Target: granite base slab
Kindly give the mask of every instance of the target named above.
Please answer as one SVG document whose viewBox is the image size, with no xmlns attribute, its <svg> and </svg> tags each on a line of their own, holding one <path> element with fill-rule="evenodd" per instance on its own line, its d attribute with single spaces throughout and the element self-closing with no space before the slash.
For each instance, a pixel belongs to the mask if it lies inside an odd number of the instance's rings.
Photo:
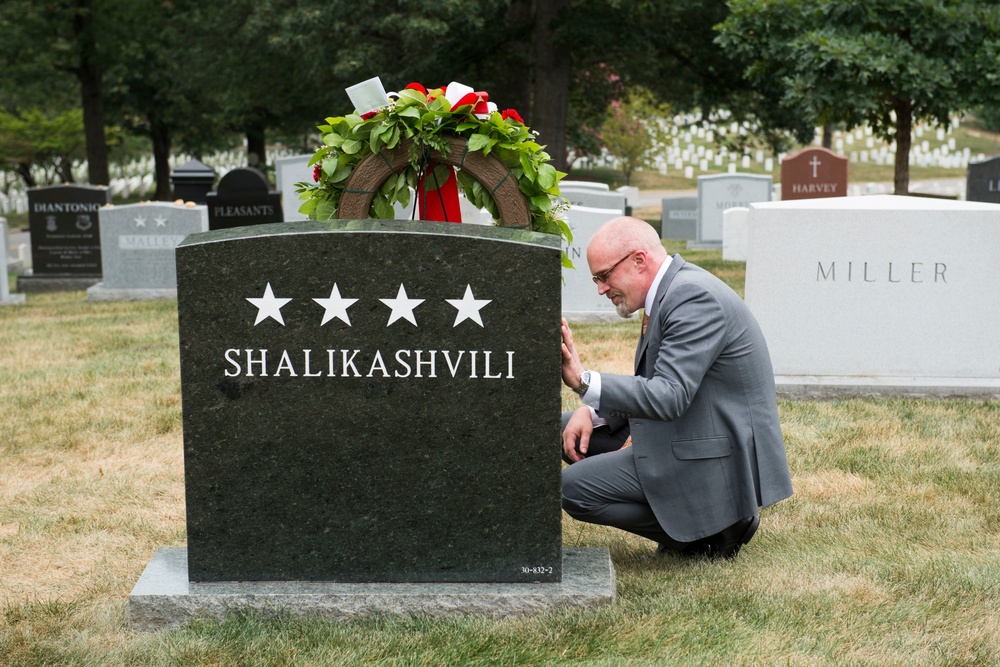
<svg viewBox="0 0 1000 667">
<path fill-rule="evenodd" d="M 24 293 L 44 293 L 70 291 L 83 291 L 101 281 L 101 275 L 87 276 L 81 275 L 77 276 L 67 275 L 42 276 L 26 273 L 17 277 L 17 291 Z"/>
<path fill-rule="evenodd" d="M 26 296 L 23 294 L 10 294 L 5 298 L 0 298 L 0 306 L 19 305 L 24 305 L 26 302 Z"/>
<path fill-rule="evenodd" d="M 156 552 L 130 594 L 128 611 L 130 627 L 137 631 L 154 631 L 178 627 L 199 617 L 222 619 L 229 610 L 250 610 L 265 614 L 286 613 L 340 620 L 361 616 L 382 616 L 420 614 L 429 616 L 478 615 L 497 617 L 545 612 L 562 607 L 586 607 L 613 603 L 616 596 L 615 571 L 606 547 L 578 547 L 563 549 L 563 580 L 555 583 L 344 583 L 322 582 L 230 582 L 190 584 L 188 580 L 187 549 L 183 547 L 161 547 Z"/>
<path fill-rule="evenodd" d="M 90 302 L 125 301 L 171 299 L 177 300 L 177 288 L 120 288 L 106 287 L 102 282 L 87 288 L 87 297 Z"/>
<path fill-rule="evenodd" d="M 775 375 L 777 395 L 782 398 L 799 399 L 832 399 L 852 397 L 969 398 L 985 398 L 1000 399 L 1000 379 L 978 378 L 900 377 L 836 376 L 809 376 Z"/>
</svg>

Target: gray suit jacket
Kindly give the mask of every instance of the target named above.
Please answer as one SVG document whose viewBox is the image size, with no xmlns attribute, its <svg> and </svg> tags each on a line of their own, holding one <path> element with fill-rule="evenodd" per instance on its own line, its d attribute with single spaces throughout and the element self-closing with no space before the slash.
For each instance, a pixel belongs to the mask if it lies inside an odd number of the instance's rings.
<svg viewBox="0 0 1000 667">
<path fill-rule="evenodd" d="M 763 335 L 751 312 L 737 294 L 715 276 L 675 255 L 657 291 L 647 331 L 636 351 L 636 376 L 602 375 L 600 416 L 629 419 L 636 467 L 643 490 L 661 526 L 674 540 L 689 542 L 712 534 L 793 494 L 778 414 L 773 370 Z"/>
</svg>

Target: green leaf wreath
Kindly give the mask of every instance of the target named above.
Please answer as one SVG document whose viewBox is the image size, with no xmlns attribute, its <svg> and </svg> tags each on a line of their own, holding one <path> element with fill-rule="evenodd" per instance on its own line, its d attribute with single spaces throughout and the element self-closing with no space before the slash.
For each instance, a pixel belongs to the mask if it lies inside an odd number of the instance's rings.
<svg viewBox="0 0 1000 667">
<path fill-rule="evenodd" d="M 410 84 L 385 106 L 363 115 L 355 114 L 326 118 L 326 124 L 319 126 L 324 144 L 310 160 L 315 183 L 302 182 L 295 185 L 303 202 L 299 211 L 315 220 L 334 220 L 349 176 L 364 158 L 383 149 L 394 149 L 405 139 L 410 139 L 409 167 L 391 174 L 375 194 L 369 216 L 389 220 L 395 217 L 394 203 L 409 207 L 410 198 L 427 166 L 427 148 L 446 155 L 450 148 L 444 137 L 449 135 L 466 139 L 469 150 L 496 155 L 515 177 L 529 206 L 531 230 L 561 236 L 567 244 L 573 237 L 564 215 L 570 204 L 561 196 L 558 183 L 566 175 L 549 164 L 551 158 L 536 141 L 537 134 L 526 127 L 514 109 L 475 114 L 482 109 L 481 99 L 467 96 L 452 106 L 441 88 L 428 92 L 418 84 Z M 497 222 L 499 214 L 490 192 L 471 176 L 458 169 L 457 180 L 465 195 L 477 208 L 486 209 Z M 448 165 L 437 165 L 441 172 L 428 174 L 424 186 L 429 191 L 447 178 Z M 570 265 L 564 252 L 563 264 Z"/>
</svg>

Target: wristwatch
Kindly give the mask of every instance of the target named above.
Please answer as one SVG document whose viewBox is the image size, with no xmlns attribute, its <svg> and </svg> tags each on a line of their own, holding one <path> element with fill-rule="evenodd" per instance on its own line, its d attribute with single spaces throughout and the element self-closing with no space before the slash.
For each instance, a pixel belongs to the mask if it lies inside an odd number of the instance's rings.
<svg viewBox="0 0 1000 667">
<path fill-rule="evenodd" d="M 590 381 L 591 374 L 589 370 L 584 370 L 581 376 L 581 380 L 579 386 L 573 389 L 576 394 L 582 397 L 588 390 Z"/>
</svg>

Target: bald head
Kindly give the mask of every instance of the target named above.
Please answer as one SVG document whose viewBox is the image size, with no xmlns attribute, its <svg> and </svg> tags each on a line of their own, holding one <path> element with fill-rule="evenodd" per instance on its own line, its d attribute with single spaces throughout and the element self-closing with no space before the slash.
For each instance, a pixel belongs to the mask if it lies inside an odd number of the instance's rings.
<svg viewBox="0 0 1000 667">
<path fill-rule="evenodd" d="M 599 248 L 607 254 L 620 257 L 639 250 L 644 250 L 650 258 L 658 265 L 667 258 L 667 254 L 658 235 L 653 227 L 643 220 L 628 216 L 622 216 L 608 221 L 597 230 L 592 238 L 588 247 L 588 256 L 591 249 Z"/>
</svg>

